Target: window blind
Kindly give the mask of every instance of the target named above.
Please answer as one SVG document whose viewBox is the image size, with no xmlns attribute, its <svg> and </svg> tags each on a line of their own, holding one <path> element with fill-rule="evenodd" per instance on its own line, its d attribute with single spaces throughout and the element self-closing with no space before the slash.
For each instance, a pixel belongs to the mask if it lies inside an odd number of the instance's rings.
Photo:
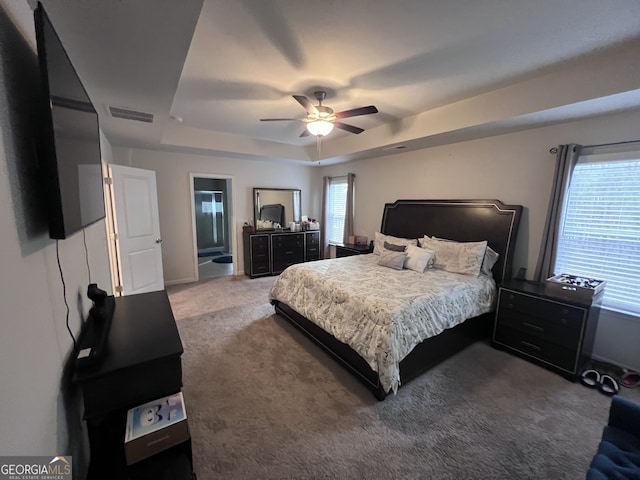
<svg viewBox="0 0 640 480">
<path fill-rule="evenodd" d="M 326 238 L 329 243 L 343 243 L 344 228 L 347 199 L 347 176 L 343 177 L 336 177 L 330 178 L 329 183 L 327 204 L 328 220 L 326 227 Z"/>
<path fill-rule="evenodd" d="M 607 281 L 603 300 L 603 307 L 640 316 L 640 155 L 635 152 L 615 157 L 594 155 L 581 157 L 575 167 L 565 199 L 558 243 L 555 272 L 573 274 Z"/>
</svg>

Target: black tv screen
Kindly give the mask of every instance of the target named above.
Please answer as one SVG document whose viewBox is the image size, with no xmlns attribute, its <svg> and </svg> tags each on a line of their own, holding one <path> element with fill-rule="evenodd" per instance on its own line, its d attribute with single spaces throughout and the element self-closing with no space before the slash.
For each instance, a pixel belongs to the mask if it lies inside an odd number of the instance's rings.
<svg viewBox="0 0 640 480">
<path fill-rule="evenodd" d="M 38 153 L 48 209 L 50 238 L 62 239 L 105 217 L 102 169 L 98 115 L 53 26 L 42 5 L 39 2 L 34 14 L 38 58 L 43 81 L 44 93 Z"/>
</svg>

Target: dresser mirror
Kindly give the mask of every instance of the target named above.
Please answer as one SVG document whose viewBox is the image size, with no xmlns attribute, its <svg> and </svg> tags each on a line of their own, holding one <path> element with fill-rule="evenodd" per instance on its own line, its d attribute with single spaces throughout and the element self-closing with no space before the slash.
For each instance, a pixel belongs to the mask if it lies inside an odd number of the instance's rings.
<svg viewBox="0 0 640 480">
<path fill-rule="evenodd" d="M 277 228 L 289 228 L 289 222 L 301 222 L 301 189 L 296 189 L 253 188 L 254 212 L 254 223 L 256 230 L 271 230 Z"/>
</svg>

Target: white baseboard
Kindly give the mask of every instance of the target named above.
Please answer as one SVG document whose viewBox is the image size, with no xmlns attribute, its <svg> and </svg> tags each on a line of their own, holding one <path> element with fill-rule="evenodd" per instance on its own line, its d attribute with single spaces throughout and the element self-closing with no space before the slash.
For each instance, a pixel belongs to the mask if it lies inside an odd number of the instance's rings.
<svg viewBox="0 0 640 480">
<path fill-rule="evenodd" d="M 189 278 L 180 279 L 174 280 L 166 280 L 164 283 L 169 286 L 174 285 L 187 283 L 191 283 L 196 281 L 195 277 L 191 277 Z"/>
</svg>

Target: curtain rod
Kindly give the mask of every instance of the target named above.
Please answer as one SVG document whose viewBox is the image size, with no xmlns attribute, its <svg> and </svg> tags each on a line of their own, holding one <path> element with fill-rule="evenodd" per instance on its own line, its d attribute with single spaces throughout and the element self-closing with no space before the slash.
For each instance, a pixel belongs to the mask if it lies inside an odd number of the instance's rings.
<svg viewBox="0 0 640 480">
<path fill-rule="evenodd" d="M 586 145 L 580 147 L 583 149 L 594 148 L 614 146 L 623 145 L 627 144 L 640 143 L 640 140 L 632 140 L 630 141 L 616 142 L 600 144 Z M 550 154 L 555 154 L 559 151 L 557 147 L 552 147 L 548 150 Z"/>
<path fill-rule="evenodd" d="M 588 145 L 582 146 L 582 148 L 591 148 L 602 147 L 613 146 L 629 144 L 634 143 L 639 143 L 640 141 L 640 140 L 633 140 L 629 141 L 617 142 L 600 144 Z"/>
</svg>

